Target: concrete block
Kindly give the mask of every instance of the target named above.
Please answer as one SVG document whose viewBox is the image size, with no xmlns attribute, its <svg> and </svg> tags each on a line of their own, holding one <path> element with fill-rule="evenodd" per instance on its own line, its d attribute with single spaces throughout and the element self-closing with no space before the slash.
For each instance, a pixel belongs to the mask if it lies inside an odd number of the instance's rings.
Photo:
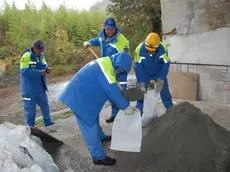
<svg viewBox="0 0 230 172">
<path fill-rule="evenodd" d="M 230 67 L 228 67 L 228 73 L 230 73 Z"/>
<path fill-rule="evenodd" d="M 207 95 L 212 95 L 212 88 L 207 88 Z"/>
<path fill-rule="evenodd" d="M 217 70 L 221 70 L 223 72 L 227 72 L 228 68 L 229 67 L 223 66 L 211 66 L 211 69 Z"/>
<path fill-rule="evenodd" d="M 181 64 L 176 64 L 176 71 L 180 72 L 181 70 Z"/>
<path fill-rule="evenodd" d="M 206 101 L 207 99 L 207 89 L 205 88 L 199 88 L 198 93 L 198 100 Z"/>
<path fill-rule="evenodd" d="M 199 73 L 200 79 L 200 80 L 209 79 L 209 73 Z"/>
<path fill-rule="evenodd" d="M 207 101 L 210 102 L 222 104 L 223 102 L 223 97 L 215 96 L 211 95 L 207 95 Z"/>
<path fill-rule="evenodd" d="M 205 73 L 209 73 L 209 78 L 212 80 L 218 81 L 221 80 L 222 76 L 222 67 L 218 69 L 217 68 L 213 69 L 211 68 L 213 67 L 204 67 L 204 71 Z"/>
<path fill-rule="evenodd" d="M 211 88 L 213 86 L 214 82 L 213 81 L 208 79 L 204 79 L 204 81 L 203 79 L 205 87 L 207 87 Z"/>
<path fill-rule="evenodd" d="M 230 104 L 230 91 L 229 93 L 229 106 Z"/>
<path fill-rule="evenodd" d="M 218 86 L 223 86 L 224 84 L 224 82 L 222 81 L 218 81 Z"/>
<path fill-rule="evenodd" d="M 215 96 L 219 96 L 220 98 L 223 94 L 223 88 L 219 86 L 214 86 L 213 89 L 213 95 Z"/>
<path fill-rule="evenodd" d="M 188 72 L 195 72 L 195 67 L 197 66 L 193 65 L 188 65 Z"/>
<path fill-rule="evenodd" d="M 223 91 L 223 102 L 224 104 L 228 104 L 229 102 L 229 94 L 230 92 L 228 91 Z"/>
<path fill-rule="evenodd" d="M 182 64 L 181 67 L 181 71 L 184 72 L 188 72 L 188 65 L 184 64 Z"/>
<path fill-rule="evenodd" d="M 223 73 L 222 75 L 222 79 L 220 80 L 225 81 L 230 81 L 230 73 Z"/>
<path fill-rule="evenodd" d="M 169 71 L 175 72 L 176 70 L 176 64 L 170 64 L 170 68 Z"/>
<path fill-rule="evenodd" d="M 223 87 L 223 91 L 230 91 L 230 85 L 228 85 L 224 84 Z"/>
<path fill-rule="evenodd" d="M 204 71 L 204 66 L 198 65 L 196 67 L 197 69 L 197 73 L 203 73 Z"/>
</svg>

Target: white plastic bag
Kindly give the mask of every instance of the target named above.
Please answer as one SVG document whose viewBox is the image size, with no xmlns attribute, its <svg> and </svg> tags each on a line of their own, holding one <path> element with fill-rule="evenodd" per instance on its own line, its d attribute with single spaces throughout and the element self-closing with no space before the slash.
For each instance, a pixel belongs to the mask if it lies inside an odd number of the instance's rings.
<svg viewBox="0 0 230 172">
<path fill-rule="evenodd" d="M 135 152 L 140 152 L 141 148 L 142 134 L 142 127 L 140 111 L 138 110 L 135 111 L 134 114 L 128 115 L 125 114 L 125 111 L 120 110 L 115 119 L 114 122 L 112 130 L 112 134 L 111 149 L 120 151 Z"/>
<path fill-rule="evenodd" d="M 30 128 L 24 126 L 16 125 L 9 123 L 5 123 L 0 125 L 0 171 L 3 172 L 7 169 L 12 170 L 8 172 L 21 172 L 22 169 L 31 171 L 32 172 L 59 172 L 59 168 L 57 166 L 54 162 L 51 156 L 41 147 L 36 143 L 30 139 Z"/>
<path fill-rule="evenodd" d="M 157 111 L 156 106 L 159 99 L 159 93 L 157 94 L 154 89 L 152 90 L 147 91 L 147 92 L 144 99 L 143 113 L 142 120 L 142 127 L 144 127 L 148 125 L 150 123 L 157 118 Z"/>
</svg>

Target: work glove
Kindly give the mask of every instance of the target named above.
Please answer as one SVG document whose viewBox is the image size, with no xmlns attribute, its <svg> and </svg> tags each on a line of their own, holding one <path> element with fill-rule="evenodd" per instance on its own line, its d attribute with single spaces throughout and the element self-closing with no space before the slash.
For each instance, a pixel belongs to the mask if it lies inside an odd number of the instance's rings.
<svg viewBox="0 0 230 172">
<path fill-rule="evenodd" d="M 145 83 L 141 83 L 140 82 L 139 87 L 144 94 L 147 92 L 146 88 L 145 87 Z"/>
<path fill-rule="evenodd" d="M 85 41 L 83 44 L 84 48 L 85 46 L 86 48 L 91 46 L 92 45 L 89 41 Z"/>
<path fill-rule="evenodd" d="M 47 69 L 46 67 L 46 74 L 50 74 L 52 69 L 48 67 Z"/>
<path fill-rule="evenodd" d="M 155 85 L 155 91 L 156 93 L 160 93 L 162 91 L 163 87 L 163 85 L 164 81 L 160 79 L 157 79 L 157 81 Z"/>
<path fill-rule="evenodd" d="M 129 107 L 125 109 L 125 114 L 128 115 L 133 115 L 135 111 L 135 108 L 131 106 L 129 106 Z"/>
<path fill-rule="evenodd" d="M 41 75 L 44 76 L 47 74 L 46 71 L 47 70 L 41 70 Z"/>
</svg>

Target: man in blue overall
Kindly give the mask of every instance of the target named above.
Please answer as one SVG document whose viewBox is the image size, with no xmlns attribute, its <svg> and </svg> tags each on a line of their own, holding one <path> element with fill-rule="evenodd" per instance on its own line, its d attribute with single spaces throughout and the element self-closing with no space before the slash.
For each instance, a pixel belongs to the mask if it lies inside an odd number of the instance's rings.
<svg viewBox="0 0 230 172">
<path fill-rule="evenodd" d="M 168 56 L 168 52 L 167 47 L 165 44 L 160 41 L 160 36 L 156 33 L 151 33 L 147 36 L 146 40 L 143 43 L 139 44 L 135 51 L 135 60 L 134 69 L 136 77 L 140 87 L 143 92 L 146 92 L 148 86 L 150 81 L 152 80 L 156 81 L 155 88 L 156 93 L 160 93 L 161 98 L 166 109 L 168 109 L 173 106 L 172 100 L 167 80 L 167 76 L 169 69 L 170 64 L 170 60 Z M 137 101 L 136 108 L 138 108 L 143 114 L 143 100 L 139 101 Z"/>
<path fill-rule="evenodd" d="M 120 32 L 119 26 L 118 28 L 116 25 L 116 23 L 114 19 L 112 18 L 107 18 L 104 23 L 104 29 L 101 30 L 98 37 L 85 42 L 84 41 L 84 45 L 85 47 L 94 46 L 100 46 L 101 50 L 101 57 L 111 56 L 112 55 L 119 52 L 129 52 L 129 42 Z M 121 86 L 125 89 L 127 88 L 127 75 L 125 74 L 120 74 L 118 77 L 118 81 Z M 119 110 L 116 106 L 115 104 L 111 104 L 112 106 L 112 112 L 111 116 L 105 121 L 109 123 L 114 121 L 114 119 L 117 114 Z"/>
<path fill-rule="evenodd" d="M 97 59 L 87 64 L 77 72 L 61 94 L 58 99 L 72 110 L 76 118 L 84 140 L 87 146 L 93 160 L 93 163 L 99 165 L 112 165 L 116 163 L 116 160 L 107 156 L 103 150 L 102 146 L 102 142 L 107 142 L 111 141 L 111 136 L 105 135 L 100 125 L 99 120 L 99 115 L 106 101 L 109 100 L 115 104 L 117 108 L 124 110 L 126 114 L 131 114 L 134 112 L 134 108 L 129 105 L 129 101 L 123 96 L 121 91 L 117 84 L 117 73 L 129 73 L 132 63 L 132 59 L 127 53 L 123 52 L 109 56 Z"/>
<path fill-rule="evenodd" d="M 21 95 L 24 102 L 24 108 L 26 120 L 25 124 L 30 127 L 34 127 L 35 123 L 36 113 L 36 104 L 40 107 L 44 122 L 44 125 L 47 126 L 54 124 L 52 121 L 49 110 L 48 98 L 47 97 L 46 90 L 47 92 L 46 74 L 50 74 L 50 68 L 49 70 L 44 55 L 43 57 L 44 46 L 44 42 L 40 40 L 38 40 L 34 42 L 32 47 L 24 51 L 21 56 L 20 63 L 20 79 Z"/>
</svg>

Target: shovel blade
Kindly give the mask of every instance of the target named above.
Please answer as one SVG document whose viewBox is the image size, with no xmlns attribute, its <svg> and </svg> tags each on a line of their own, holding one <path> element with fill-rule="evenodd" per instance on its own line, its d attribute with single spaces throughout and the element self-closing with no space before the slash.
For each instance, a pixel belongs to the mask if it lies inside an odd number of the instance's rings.
<svg viewBox="0 0 230 172">
<path fill-rule="evenodd" d="M 36 127 L 32 127 L 30 128 L 31 130 L 31 134 L 38 137 L 44 142 L 54 143 L 63 144 L 63 142 L 52 136 L 46 132 Z"/>
<path fill-rule="evenodd" d="M 130 88 L 126 90 L 125 90 L 122 92 L 125 98 L 130 101 L 136 101 L 144 99 L 144 94 L 141 90 L 140 88 L 136 87 L 134 88 Z"/>
</svg>

